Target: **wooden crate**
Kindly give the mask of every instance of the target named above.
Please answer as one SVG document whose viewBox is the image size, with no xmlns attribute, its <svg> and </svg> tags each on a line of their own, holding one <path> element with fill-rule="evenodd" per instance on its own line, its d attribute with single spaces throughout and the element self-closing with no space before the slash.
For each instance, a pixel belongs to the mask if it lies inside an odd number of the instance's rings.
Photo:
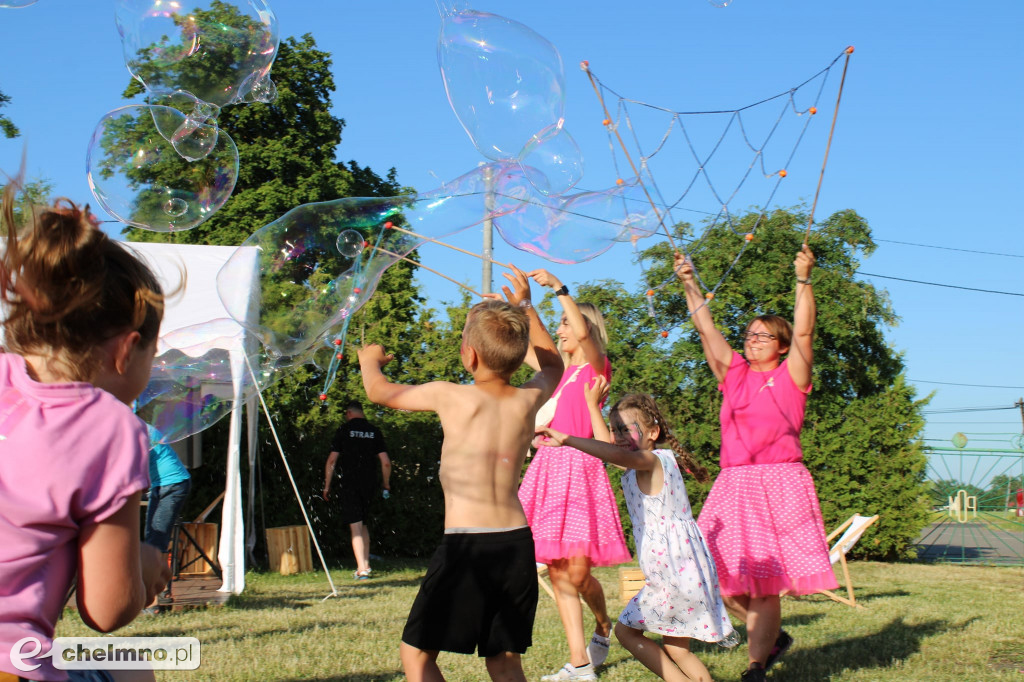
<svg viewBox="0 0 1024 682">
<path fill-rule="evenodd" d="M 179 557 L 180 575 L 214 575 L 214 569 L 200 554 L 184 534 L 179 535 Z M 212 562 L 217 562 L 218 544 L 218 523 L 182 523 L 181 526 L 191 535 L 202 550 Z"/>
<path fill-rule="evenodd" d="M 636 567 L 619 567 L 619 595 L 621 603 L 627 603 L 645 586 L 645 577 L 640 568 Z"/>
<path fill-rule="evenodd" d="M 268 528 L 266 532 L 268 553 L 270 564 L 270 570 L 279 572 L 283 575 L 312 571 L 313 567 L 308 528 L 303 525 L 297 525 L 273 528 Z"/>
</svg>

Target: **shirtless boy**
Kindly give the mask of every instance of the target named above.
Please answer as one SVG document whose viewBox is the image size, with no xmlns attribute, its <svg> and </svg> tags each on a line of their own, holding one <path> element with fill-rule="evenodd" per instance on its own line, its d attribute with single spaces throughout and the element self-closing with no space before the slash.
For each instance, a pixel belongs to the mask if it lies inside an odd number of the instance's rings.
<svg viewBox="0 0 1024 682">
<path fill-rule="evenodd" d="M 358 351 L 364 387 L 370 401 L 395 409 L 437 412 L 444 432 L 439 475 L 445 499 L 445 536 L 431 561 L 403 633 L 400 651 L 405 674 L 411 682 L 444 680 L 436 660 L 440 650 L 484 656 L 491 680 L 525 681 L 520 657 L 532 643 L 532 631 L 537 601 L 537 585 L 533 538 L 517 495 L 520 473 L 534 433 L 535 413 L 552 394 L 564 369 L 553 341 L 530 302 L 529 279 L 513 265 L 513 274 L 505 274 L 513 288 L 502 287 L 508 303 L 489 299 L 474 306 L 467 316 L 460 353 L 463 364 L 475 379 L 469 386 L 440 381 L 419 385 L 391 384 L 380 369 L 393 358 L 379 345 L 370 345 Z M 517 389 L 508 380 L 524 361 L 539 372 Z"/>
</svg>

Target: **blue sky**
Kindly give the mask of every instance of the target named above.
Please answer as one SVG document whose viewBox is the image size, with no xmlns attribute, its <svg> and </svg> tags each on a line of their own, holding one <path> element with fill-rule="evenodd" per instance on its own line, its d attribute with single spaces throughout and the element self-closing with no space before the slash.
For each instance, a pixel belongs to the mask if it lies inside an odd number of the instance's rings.
<svg viewBox="0 0 1024 682">
<path fill-rule="evenodd" d="M 581 187 L 606 188 L 614 178 L 599 104 L 578 63 L 585 58 L 603 82 L 628 97 L 672 109 L 697 111 L 738 108 L 785 91 L 827 66 L 848 45 L 854 46 L 816 217 L 852 207 L 870 223 L 879 248 L 860 268 L 875 285 L 887 290 L 901 323 L 886 335 L 905 356 L 908 372 L 922 396 L 935 390 L 925 435 L 939 446 L 960 430 L 981 447 L 1006 448 L 1024 426 L 1019 409 L 959 411 L 970 408 L 1010 407 L 1024 395 L 1024 367 L 1019 349 L 1024 337 L 1024 251 L 1018 205 L 1024 178 L 1024 61 L 1018 52 L 1024 29 L 1024 7 L 1015 0 L 996 0 L 980 5 L 959 0 L 836 3 L 807 0 L 735 0 L 724 9 L 700 0 L 597 3 L 578 0 L 501 2 L 480 0 L 470 6 L 518 20 L 552 42 L 563 58 L 566 74 L 566 124 L 581 146 L 586 170 Z M 476 167 L 482 160 L 448 105 L 435 57 L 440 15 L 431 0 L 280 0 L 273 6 L 283 37 L 312 33 L 320 48 L 334 54 L 335 112 L 347 122 L 338 159 L 354 159 L 382 173 L 395 166 L 400 181 L 425 192 Z M 129 80 L 113 18 L 113 0 L 40 0 L 25 9 L 0 9 L 0 90 L 14 100 L 2 112 L 21 128 L 22 138 L 0 141 L 0 168 L 13 172 L 27 143 L 30 175 L 51 179 L 58 194 L 89 201 L 84 155 L 93 128 L 105 113 L 125 103 L 119 96 Z M 621 245 L 587 264 L 558 267 L 499 244 L 494 258 L 526 267 L 548 267 L 571 285 L 610 275 L 632 287 L 640 272 L 629 264 L 629 246 Z M 777 200 L 787 206 L 813 198 L 829 123 L 823 116 L 801 147 L 802 157 Z M 423 262 L 461 281 L 479 283 L 480 262 L 437 247 L 423 247 Z M 425 271 L 420 277 L 435 302 L 456 300 L 458 288 Z M 826 116 L 831 117 L 835 89 L 829 86 Z M 467 244 L 478 243 L 479 231 L 465 237 Z"/>
</svg>

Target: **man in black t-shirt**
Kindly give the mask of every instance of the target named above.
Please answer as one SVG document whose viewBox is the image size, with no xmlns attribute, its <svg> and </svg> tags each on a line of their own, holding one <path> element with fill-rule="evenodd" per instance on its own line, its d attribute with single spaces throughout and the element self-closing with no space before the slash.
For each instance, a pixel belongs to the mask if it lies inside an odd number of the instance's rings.
<svg viewBox="0 0 1024 682">
<path fill-rule="evenodd" d="M 353 400 L 347 406 L 345 412 L 346 422 L 337 430 L 332 443 L 332 450 L 326 463 L 323 499 L 329 501 L 332 481 L 337 468 L 339 481 L 340 521 L 350 525 L 353 550 L 357 565 L 355 577 L 358 581 L 368 579 L 371 573 L 369 562 L 370 543 L 368 529 L 365 522 L 371 500 L 376 490 L 376 467 L 379 460 L 383 481 L 383 495 L 386 499 L 390 493 L 389 483 L 391 466 L 383 437 L 379 429 L 366 420 L 361 404 Z"/>
</svg>

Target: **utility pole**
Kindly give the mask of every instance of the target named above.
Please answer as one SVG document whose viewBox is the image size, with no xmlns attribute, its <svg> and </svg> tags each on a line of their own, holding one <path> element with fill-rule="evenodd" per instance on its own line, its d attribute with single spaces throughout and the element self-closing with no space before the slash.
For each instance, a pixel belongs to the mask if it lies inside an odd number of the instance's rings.
<svg viewBox="0 0 1024 682">
<path fill-rule="evenodd" d="M 482 251 L 483 259 L 481 293 L 491 293 L 492 289 L 493 223 L 491 215 L 494 208 L 493 181 L 492 168 L 487 167 L 484 172 L 485 186 L 485 197 L 484 201 L 485 211 L 485 217 L 483 223 L 483 246 Z"/>
</svg>

